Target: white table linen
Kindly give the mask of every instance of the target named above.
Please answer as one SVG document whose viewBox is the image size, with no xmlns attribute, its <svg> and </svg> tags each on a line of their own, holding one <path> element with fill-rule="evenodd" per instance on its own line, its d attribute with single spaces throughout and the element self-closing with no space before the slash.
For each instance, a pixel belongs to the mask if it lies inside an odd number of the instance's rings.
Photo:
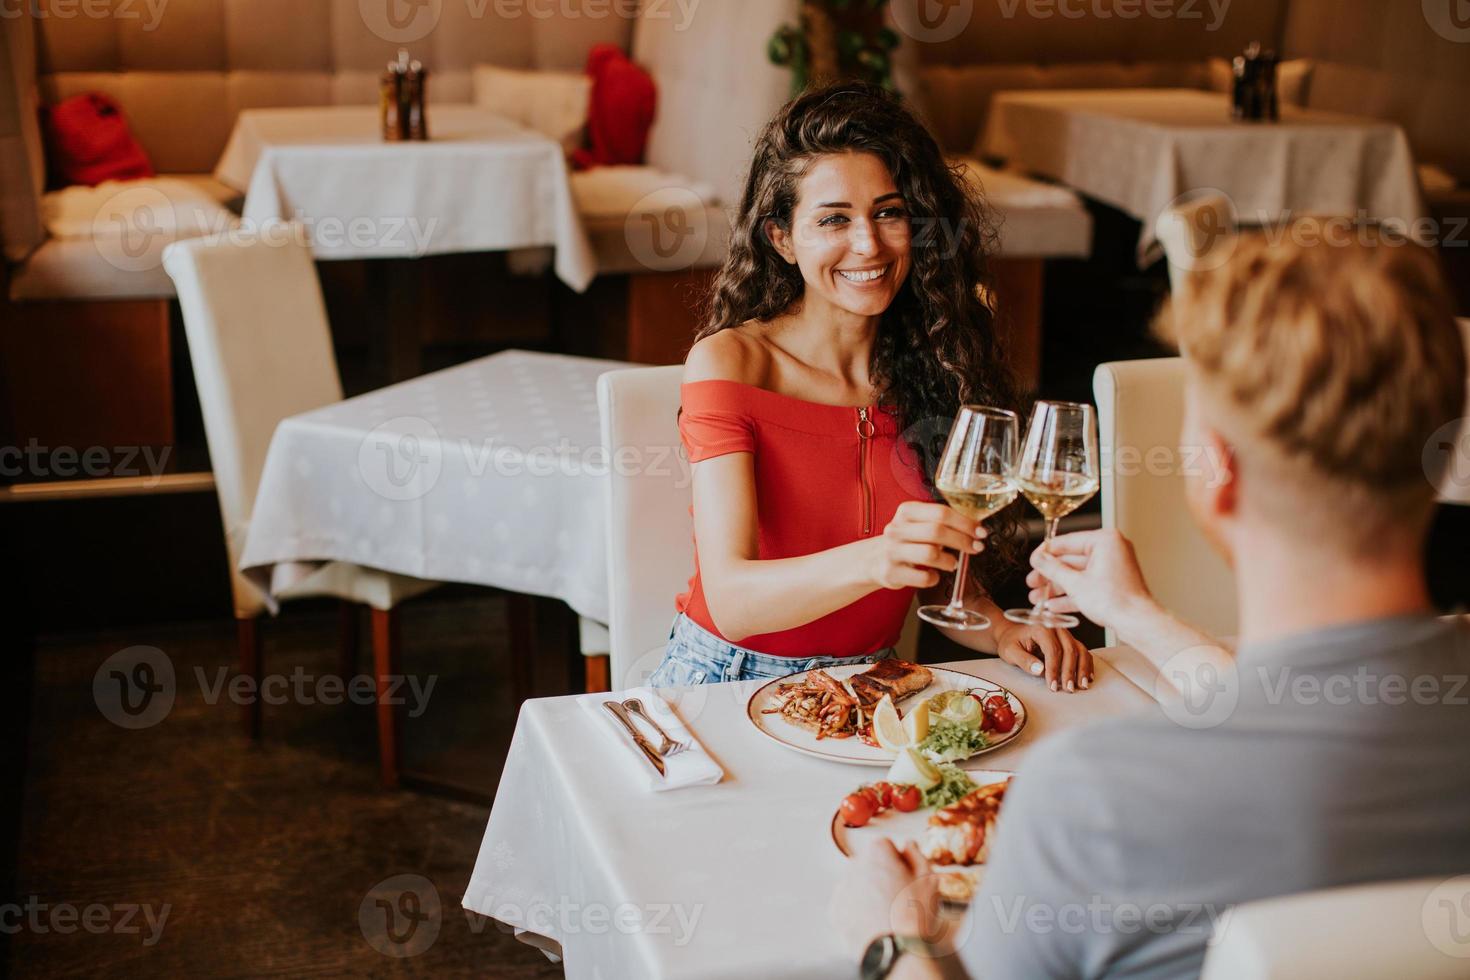
<svg viewBox="0 0 1470 980">
<path fill-rule="evenodd" d="M 1269 224 L 1291 214 L 1357 217 L 1404 222 L 1398 231 L 1408 235 L 1425 213 L 1410 145 L 1402 128 L 1394 123 L 1282 105 L 1280 123 L 1233 122 L 1227 96 L 1195 90 L 1091 90 L 1002 92 L 994 95 L 988 124 L 976 152 L 1001 157 L 1022 169 L 1057 179 L 1142 221 L 1144 226 L 1138 248 L 1140 264 L 1155 256 L 1155 222 L 1164 209 L 1184 193 L 1210 187 L 1229 197 L 1242 224 Z"/>
<path fill-rule="evenodd" d="M 214 173 L 219 181 L 246 192 L 242 221 L 247 229 L 270 219 L 290 219 L 305 225 L 318 259 L 413 257 L 440 253 L 508 250 L 554 246 L 557 277 L 579 292 L 585 289 L 596 273 L 595 259 L 573 201 L 563 149 L 557 142 L 480 107 L 436 104 L 428 110 L 430 141 L 392 142 L 381 140 L 376 106 L 334 106 L 243 110 Z"/>
<path fill-rule="evenodd" d="M 662 792 L 718 783 L 723 778 L 723 771 L 661 695 L 651 688 L 639 687 L 612 695 L 604 692 L 585 695 L 577 699 L 584 712 L 609 731 L 625 750 L 619 753 L 627 762 L 621 766 L 629 780 L 645 785 L 651 792 Z M 610 700 L 622 700 L 636 697 L 671 740 L 688 743 L 688 749 L 664 758 L 665 774 L 660 776 L 617 721 L 603 705 Z M 634 724 L 656 750 L 660 741 L 642 719 L 633 717 Z"/>
<path fill-rule="evenodd" d="M 286 588 L 318 562 L 338 560 L 435 581 L 470 583 L 561 599 L 582 615 L 604 623 L 608 615 L 603 456 L 595 389 L 600 373 L 629 366 L 621 362 L 509 350 L 285 419 L 271 439 L 249 529 L 231 529 L 246 536 L 240 568 L 269 595 Z"/>
<path fill-rule="evenodd" d="M 845 861 L 832 842 L 829 823 L 842 798 L 861 783 L 881 779 L 884 769 L 832 763 L 793 752 L 756 731 L 745 718 L 746 701 L 762 682 L 754 681 L 665 691 L 678 699 L 677 710 L 727 774 L 721 784 L 650 796 L 629 780 L 627 769 L 612 758 L 627 751 L 580 709 L 577 696 L 524 702 L 464 906 L 560 944 L 567 977 L 703 980 L 771 980 L 854 975 L 859 951 L 844 945 L 827 920 L 828 899 Z M 1154 703 L 1146 692 L 1111 667 L 1105 650 L 1099 657 L 1094 687 L 1076 694 L 1048 691 L 1043 681 L 993 659 L 946 665 L 1006 685 L 1024 699 L 1030 715 L 1026 729 L 1012 744 L 970 762 L 972 768 L 1015 769 L 1038 739 L 1072 725 L 1142 709 Z"/>
</svg>

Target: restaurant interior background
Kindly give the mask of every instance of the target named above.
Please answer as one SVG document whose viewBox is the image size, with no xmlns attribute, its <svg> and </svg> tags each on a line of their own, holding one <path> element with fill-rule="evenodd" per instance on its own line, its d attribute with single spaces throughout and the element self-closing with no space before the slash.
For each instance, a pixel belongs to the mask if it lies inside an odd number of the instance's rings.
<svg viewBox="0 0 1470 980">
<path fill-rule="evenodd" d="M 376 881 L 404 871 L 431 876 L 452 897 L 467 879 L 521 697 L 576 692 L 589 682 L 589 624 L 550 587 L 491 588 L 467 573 L 384 614 L 316 597 L 239 617 L 230 569 L 243 528 L 224 526 L 204 414 L 211 386 L 254 385 L 244 398 L 290 400 L 290 378 L 200 371 L 163 249 L 176 238 L 258 233 L 272 217 L 308 221 L 342 395 L 350 397 L 509 349 L 654 364 L 679 363 L 698 322 L 698 302 L 722 256 L 753 133 L 793 91 L 793 73 L 837 52 L 838 71 L 891 80 L 986 188 L 1000 230 L 993 291 L 1016 369 L 1034 395 L 1090 401 L 1098 363 L 1168 354 L 1148 323 L 1169 288 L 1169 267 L 1151 246 L 1152 220 L 1044 173 L 1000 159 L 995 93 L 1088 89 L 1229 90 L 1232 60 L 1254 42 L 1281 53 L 1281 103 L 1383 120 L 1406 135 L 1427 224 L 1470 316 L 1470 21 L 1458 0 L 930 0 L 871 4 L 863 0 L 0 0 L 0 231 L 6 258 L 0 314 L 0 519 L 10 561 L 4 589 L 5 893 L 45 902 L 170 902 L 174 913 L 157 944 L 123 931 L 4 930 L 14 973 L 492 972 L 504 976 L 559 976 L 558 968 L 485 923 L 449 916 L 432 950 L 398 964 L 364 941 L 357 907 Z M 293 136 L 273 107 L 355 107 L 356 142 L 376 146 L 381 79 L 402 48 L 426 69 L 428 148 L 467 137 L 488 113 L 540 134 L 519 157 L 433 167 L 307 153 L 316 122 Z M 245 721 L 217 687 L 253 643 L 272 673 L 313 677 L 370 670 L 369 648 L 392 633 L 405 669 L 438 679 L 432 700 L 400 717 L 393 790 L 382 789 L 376 712 L 370 703 L 319 704 L 310 686 Z M 98 189 L 61 188 L 42 109 L 91 92 L 114 99 L 158 176 Z M 465 394 L 513 439 L 517 426 L 596 417 L 589 379 L 533 358 L 505 363 L 504 388 Z M 639 165 L 582 167 L 618 147 L 588 143 L 588 103 L 617 93 L 618 58 L 595 90 L 588 55 L 625 52 L 655 84 L 657 112 Z M 137 647 L 162 650 L 178 681 L 166 722 L 132 726 L 101 711 L 104 660 Z M 522 526 L 517 501 L 535 501 L 535 485 L 517 486 L 473 532 L 447 527 L 487 561 L 534 530 L 540 549 L 572 555 L 593 548 L 575 514 L 599 506 L 583 484 L 565 522 Z M 1447 606 L 1465 600 L 1464 518 L 1450 514 L 1436 538 L 1436 587 Z M 1158 179 L 1123 141 L 1086 166 L 1143 187 Z M 415 182 L 441 224 L 416 226 L 393 182 Z M 951 659 L 932 630 L 921 639 L 925 660 Z M 1273 159 L 1234 160 L 1269 183 Z M 289 290 L 272 269 L 248 289 Z M 1100 522 L 1095 504 L 1073 526 Z"/>
</svg>

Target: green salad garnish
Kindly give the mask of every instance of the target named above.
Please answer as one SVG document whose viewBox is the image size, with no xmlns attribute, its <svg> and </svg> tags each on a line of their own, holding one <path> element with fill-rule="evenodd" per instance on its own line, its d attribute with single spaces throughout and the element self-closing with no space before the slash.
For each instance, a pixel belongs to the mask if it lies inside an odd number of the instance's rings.
<svg viewBox="0 0 1470 980">
<path fill-rule="evenodd" d="M 976 788 L 976 784 L 964 771 L 951 763 L 943 763 L 938 766 L 941 776 L 941 782 L 923 793 L 923 803 L 925 807 L 943 807 L 958 801 Z"/>
<path fill-rule="evenodd" d="M 988 745 L 986 736 L 976 727 L 951 721 L 942 717 L 932 717 L 928 736 L 919 744 L 919 748 L 932 762 L 945 763 L 966 760 Z"/>
</svg>

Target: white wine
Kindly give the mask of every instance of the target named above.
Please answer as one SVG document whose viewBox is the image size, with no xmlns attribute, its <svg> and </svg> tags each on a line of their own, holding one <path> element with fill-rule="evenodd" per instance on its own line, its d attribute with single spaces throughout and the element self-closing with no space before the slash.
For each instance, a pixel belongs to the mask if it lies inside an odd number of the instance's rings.
<svg viewBox="0 0 1470 980">
<path fill-rule="evenodd" d="M 962 480 L 940 481 L 936 487 L 951 507 L 967 517 L 978 522 L 986 519 L 1012 502 L 1018 493 L 1015 483 L 1002 477 L 984 474 L 978 474 Z"/>
<path fill-rule="evenodd" d="M 1016 479 L 1020 491 L 1048 521 L 1057 520 L 1071 513 L 1093 496 L 1098 491 L 1098 481 L 1094 478 L 1079 473 L 1056 473 L 1049 480 Z"/>
</svg>

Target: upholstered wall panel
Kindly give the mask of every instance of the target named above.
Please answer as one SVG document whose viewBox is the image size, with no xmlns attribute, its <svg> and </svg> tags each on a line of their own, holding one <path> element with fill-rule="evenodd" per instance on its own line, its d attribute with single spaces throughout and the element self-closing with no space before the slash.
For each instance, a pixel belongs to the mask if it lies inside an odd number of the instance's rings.
<svg viewBox="0 0 1470 980">
<path fill-rule="evenodd" d="M 328 72 L 333 67 L 331 44 L 332 11 L 325 3 L 297 0 L 224 0 L 227 66 L 237 70 L 308 72 Z"/>
<path fill-rule="evenodd" d="M 438 26 L 434 33 L 433 63 L 438 71 L 472 69 L 476 63 L 488 63 L 513 68 L 552 67 L 538 62 L 535 41 L 536 22 L 528 16 L 505 18 L 497 17 L 494 0 L 445 0 Z M 580 56 L 585 57 L 585 47 Z"/>
<path fill-rule="evenodd" d="M 111 18 L 63 16 L 59 12 L 76 7 L 72 0 L 34 0 L 41 15 L 36 18 L 38 42 L 38 70 L 43 74 L 66 71 L 117 71 L 120 67 L 117 23 Z M 92 10 L 116 7 L 118 0 L 98 0 Z"/>
<path fill-rule="evenodd" d="M 125 71 L 218 71 L 226 66 L 224 0 L 169 0 L 156 18 L 149 15 L 141 0 L 136 0 L 125 12 L 140 14 L 136 17 L 117 17 L 115 21 L 119 39 L 119 68 Z"/>
<path fill-rule="evenodd" d="M 1317 62 L 1308 91 L 1308 105 L 1322 109 L 1371 115 L 1396 121 L 1405 127 L 1420 162 L 1438 165 L 1458 177 L 1462 183 L 1470 182 L 1470 126 L 1466 122 L 1470 95 L 1470 35 L 1458 40 L 1433 26 L 1419 0 L 1293 0 L 1286 27 L 1284 50 L 1292 57 L 1310 57 Z"/>
<path fill-rule="evenodd" d="M 331 103 L 333 76 L 324 71 L 233 71 L 226 76 L 229 95 L 229 110 L 231 116 L 246 108 L 318 105 Z"/>
</svg>

